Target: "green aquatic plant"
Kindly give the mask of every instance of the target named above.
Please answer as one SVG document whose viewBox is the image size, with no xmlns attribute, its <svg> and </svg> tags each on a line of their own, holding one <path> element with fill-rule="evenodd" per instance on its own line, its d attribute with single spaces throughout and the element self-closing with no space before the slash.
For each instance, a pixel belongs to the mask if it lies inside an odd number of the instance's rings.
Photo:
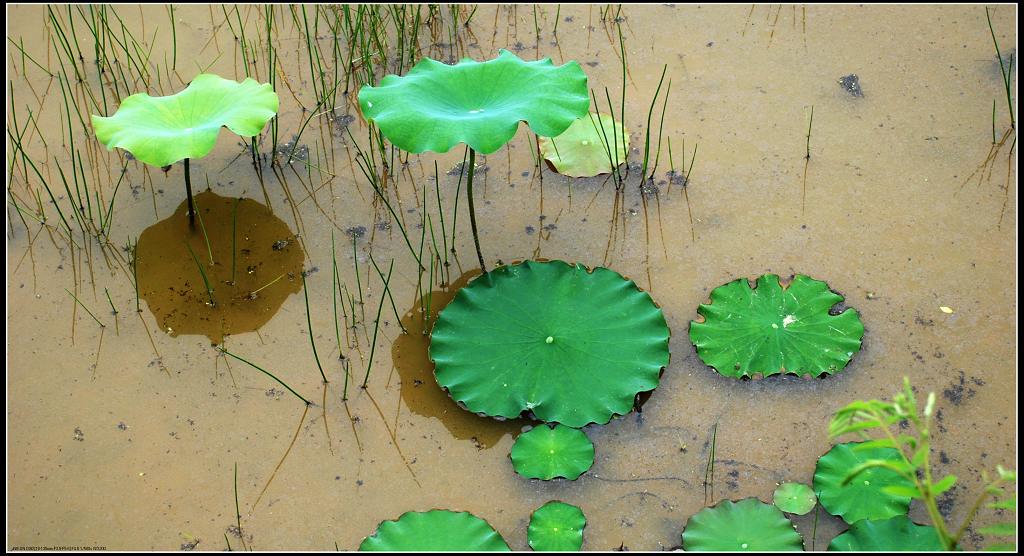
<svg viewBox="0 0 1024 556">
<path fill-rule="evenodd" d="M 438 384 L 468 410 L 493 417 L 513 418 L 530 411 L 538 420 L 580 428 L 591 423 L 605 424 L 615 415 L 631 412 L 637 394 L 656 389 L 662 371 L 669 361 L 669 330 L 661 309 L 635 283 L 604 267 L 588 271 L 584 266 L 557 261 L 545 262 L 528 261 L 491 270 L 461 289 L 436 320 L 431 336 L 430 351 Z"/>
<path fill-rule="evenodd" d="M 113 116 L 107 117 L 92 115 L 92 123 L 98 140 L 109 149 L 120 148 L 130 152 L 135 159 L 152 166 L 165 167 L 184 159 L 186 187 L 190 222 L 194 227 L 195 212 L 193 206 L 189 161 L 206 155 L 213 149 L 222 126 L 243 137 L 257 136 L 277 112 L 280 100 L 270 84 L 260 84 L 249 77 L 240 83 L 211 74 L 200 74 L 182 91 L 170 96 L 152 97 L 145 93 L 138 93 L 125 98 Z"/>
<path fill-rule="evenodd" d="M 538 142 L 541 155 L 550 162 L 559 173 L 572 177 L 590 177 L 611 172 L 613 168 L 625 162 L 628 151 L 628 133 L 623 129 L 622 124 L 606 114 L 592 113 L 576 120 L 561 134 L 556 137 L 540 137 Z"/>
<path fill-rule="evenodd" d="M 511 450 L 510 456 L 515 472 L 526 478 L 548 480 L 560 477 L 570 480 L 574 480 L 591 468 L 594 462 L 595 449 L 593 444 L 582 430 L 560 425 L 551 426 L 540 425 L 520 435 L 516 440 Z"/>
<path fill-rule="evenodd" d="M 826 283 L 798 274 L 787 287 L 783 288 L 777 275 L 767 274 L 759 277 L 753 289 L 746 278 L 737 279 L 713 290 L 710 297 L 712 303 L 699 305 L 698 311 L 704 322 L 691 321 L 690 337 L 702 361 L 723 375 L 737 378 L 784 373 L 818 376 L 837 373 L 843 369 L 861 346 L 864 328 L 856 311 L 849 308 L 838 314 L 832 314 L 831 309 L 844 300 L 843 296 L 831 291 Z"/>
<path fill-rule="evenodd" d="M 476 153 L 489 154 L 497 151 L 513 138 L 522 120 L 538 135 L 553 137 L 563 133 L 576 119 L 586 115 L 590 102 L 587 92 L 587 76 L 576 61 L 555 67 L 549 58 L 529 62 L 504 49 L 497 58 L 483 62 L 465 59 L 452 66 L 429 58 L 422 59 L 405 76 L 391 75 L 384 77 L 376 87 L 365 85 L 359 91 L 360 110 L 367 120 L 376 123 L 382 134 L 398 148 L 413 153 L 431 152 L 445 153 L 461 142 L 469 148 L 466 191 L 474 240 L 481 269 L 486 270 L 479 243 L 472 192 Z"/>
<path fill-rule="evenodd" d="M 528 542 L 531 548 L 536 551 L 557 551 L 561 552 L 581 550 L 583 543 L 583 533 L 586 526 L 586 517 L 579 507 L 559 501 L 550 501 L 532 513 L 528 529 Z"/>
<path fill-rule="evenodd" d="M 510 551 L 509 547 L 500 534 L 484 520 L 469 513 L 435 509 L 425 512 L 407 512 L 397 519 L 382 522 L 372 536 L 365 538 L 359 547 L 359 551 L 381 551 L 394 552 L 398 551 L 417 552 L 474 551 Z"/>
<path fill-rule="evenodd" d="M 883 495 L 864 499 L 865 504 L 885 504 L 887 497 L 898 497 L 908 501 L 919 500 L 925 507 L 944 550 L 954 550 L 986 500 L 997 499 L 988 505 L 994 509 L 1015 509 L 1015 494 L 1008 495 L 1003 485 L 1017 482 L 1015 472 L 997 466 L 997 477 L 991 478 L 982 470 L 982 491 L 975 500 L 959 528 L 947 524 L 938 507 L 938 498 L 956 484 L 957 476 L 947 475 L 939 479 L 933 475 L 931 460 L 931 421 L 935 413 L 936 394 L 930 392 L 922 409 L 919 405 L 909 379 L 905 377 L 902 391 L 896 393 L 891 401 L 875 400 L 856 400 L 837 412 L 830 421 L 829 434 L 833 439 L 853 432 L 868 440 L 859 444 L 854 457 L 860 460 L 856 465 L 847 464 L 845 470 L 835 469 L 829 472 L 828 483 L 851 484 L 869 480 L 869 475 L 883 473 L 901 478 L 901 484 L 892 484 L 883 490 Z M 1017 532 L 1013 524 L 997 524 L 978 532 L 999 536 L 1009 536 Z M 822 505 L 827 509 L 824 494 L 819 492 Z M 869 431 L 876 432 L 876 438 L 870 440 Z M 872 455 L 884 450 L 885 456 Z M 818 488 L 817 472 L 814 487 Z"/>
<path fill-rule="evenodd" d="M 790 521 L 778 508 L 762 502 L 756 498 L 747 498 L 736 502 L 727 499 L 712 507 L 705 508 L 689 518 L 682 534 L 682 546 L 685 551 L 748 551 L 752 552 L 773 551 L 803 551 L 803 540 Z"/>
<path fill-rule="evenodd" d="M 828 551 L 888 552 L 901 551 L 941 551 L 945 549 L 934 527 L 915 524 L 906 514 L 883 519 L 865 519 L 853 523 L 848 530 L 834 538 L 829 544 Z"/>
<path fill-rule="evenodd" d="M 900 459 L 898 451 L 889 447 L 866 445 L 862 443 L 852 442 L 835 445 L 818 460 L 813 481 L 813 485 L 823 509 L 851 524 L 863 519 L 883 519 L 907 513 L 910 501 L 908 491 L 914 484 L 893 467 L 899 465 Z M 870 462 L 880 465 L 864 465 Z"/>
<path fill-rule="evenodd" d="M 780 485 L 774 492 L 773 501 L 776 507 L 785 512 L 798 515 L 804 515 L 811 511 L 817 504 L 817 498 L 813 490 L 809 486 L 802 483 L 796 483 L 788 482 Z"/>
</svg>

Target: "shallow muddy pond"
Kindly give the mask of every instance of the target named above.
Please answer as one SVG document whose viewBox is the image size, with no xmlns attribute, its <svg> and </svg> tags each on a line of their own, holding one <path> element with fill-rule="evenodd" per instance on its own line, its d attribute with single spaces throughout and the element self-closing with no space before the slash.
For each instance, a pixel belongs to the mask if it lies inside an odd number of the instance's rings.
<svg viewBox="0 0 1024 556">
<path fill-rule="evenodd" d="M 8 10 L 7 389 L 8 547 L 103 547 L 116 550 L 239 549 L 354 550 L 381 523 L 411 510 L 462 509 L 487 520 L 514 549 L 525 550 L 530 513 L 551 499 L 575 504 L 587 515 L 583 549 L 674 549 L 689 516 L 721 500 L 756 497 L 769 503 L 780 482 L 811 483 L 817 459 L 830 449 L 829 418 L 853 399 L 890 399 L 908 376 L 921 401 L 934 391 L 933 472 L 960 477 L 937 505 L 959 527 L 981 487 L 981 471 L 1016 462 L 1016 148 L 993 33 L 1007 61 L 1016 55 L 1015 8 L 991 7 L 991 35 L 983 6 L 473 6 L 342 8 L 319 6 L 9 6 Z M 446 62 L 494 59 L 503 48 L 526 60 L 577 61 L 586 74 L 595 112 L 614 112 L 629 135 L 628 159 L 617 174 L 569 179 L 538 157 L 538 138 L 524 123 L 501 150 L 476 157 L 474 194 L 481 253 L 488 268 L 525 260 L 556 260 L 614 269 L 652 295 L 670 328 L 670 362 L 640 409 L 584 429 L 595 447 L 595 465 L 577 480 L 530 481 L 514 473 L 509 454 L 516 436 L 535 421 L 490 419 L 463 410 L 437 384 L 428 350 L 434 317 L 479 271 L 466 199 L 466 149 L 411 154 L 395 149 L 362 117 L 356 92 L 427 57 Z M 818 379 L 781 375 L 742 381 L 724 376 L 702 362 L 690 340 L 689 326 L 718 285 L 767 273 L 822 279 L 859 313 L 865 329 L 862 348 L 843 370 Z M 112 116 L 128 94 L 174 95 L 200 73 L 273 83 L 280 100 L 278 116 L 255 140 L 222 130 L 213 151 L 189 164 L 199 223 L 188 225 L 183 163 L 162 170 L 99 143 L 89 115 Z M 824 549 L 847 525 L 823 511 L 792 518 L 808 549 Z M 985 507 L 961 543 L 972 550 L 989 543 L 976 529 L 1000 518 Z M 918 524 L 930 521 L 916 501 L 909 514 Z"/>
</svg>

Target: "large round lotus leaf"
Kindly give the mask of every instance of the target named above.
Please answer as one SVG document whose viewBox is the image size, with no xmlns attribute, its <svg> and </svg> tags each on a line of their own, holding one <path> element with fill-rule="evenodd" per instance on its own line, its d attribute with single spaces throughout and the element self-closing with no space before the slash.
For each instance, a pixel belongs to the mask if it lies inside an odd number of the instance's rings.
<svg viewBox="0 0 1024 556">
<path fill-rule="evenodd" d="M 532 513 L 528 530 L 528 542 L 531 548 L 536 551 L 579 551 L 583 543 L 583 531 L 586 525 L 586 519 L 581 509 L 576 506 L 558 501 L 550 501 Z"/>
<path fill-rule="evenodd" d="M 485 521 L 467 512 L 456 512 L 448 510 L 433 510 L 425 512 L 407 512 L 395 520 L 382 522 L 375 533 L 364 540 L 359 547 L 359 551 L 406 551 L 410 552 L 445 551 L 510 551 L 509 547 L 502 537 Z"/>
<path fill-rule="evenodd" d="M 430 351 L 438 383 L 469 410 L 494 417 L 514 418 L 529 410 L 537 419 L 579 428 L 591 423 L 606 424 L 613 415 L 629 413 L 637 393 L 656 389 L 662 369 L 669 363 L 669 331 L 660 307 L 632 281 L 611 270 L 599 267 L 590 272 L 584 267 L 559 261 L 529 262 L 496 268 L 463 287 L 439 316 L 432 331 Z"/>
<path fill-rule="evenodd" d="M 375 122 L 386 138 L 401 149 L 415 153 L 427 151 L 446 152 L 459 143 L 465 143 L 482 154 L 494 153 L 514 136 L 521 121 L 525 120 L 534 132 L 542 136 L 558 136 L 575 120 L 587 114 L 589 103 L 587 77 L 576 61 L 555 67 L 549 58 L 528 62 L 505 50 L 495 59 L 480 63 L 466 58 L 452 66 L 427 58 L 422 59 L 405 76 L 389 75 L 383 78 L 377 87 L 366 85 L 359 90 L 359 101 L 363 116 Z"/>
<path fill-rule="evenodd" d="M 527 478 L 549 480 L 559 477 L 574 480 L 593 466 L 595 452 L 593 444 L 583 431 L 562 425 L 551 427 L 547 425 L 540 425 L 519 436 L 513 445 L 510 456 L 516 473 Z"/>
<path fill-rule="evenodd" d="M 753 497 L 736 502 L 725 500 L 715 506 L 703 509 L 688 520 L 682 536 L 683 549 L 687 551 L 803 551 L 803 541 L 790 520 L 777 508 Z"/>
<path fill-rule="evenodd" d="M 826 373 L 834 374 L 845 367 L 854 353 L 860 349 L 864 328 L 856 311 L 848 309 L 837 315 L 830 314 L 830 309 L 845 298 L 829 290 L 826 283 L 798 274 L 785 290 L 775 274 L 767 274 L 758 278 L 756 288 L 752 289 L 746 279 L 739 279 L 714 289 L 711 294 L 711 304 L 701 304 L 697 311 L 706 320 L 691 323 L 690 336 L 702 360 L 723 375 L 733 377 L 768 376 L 782 372 L 816 377 Z"/>
<path fill-rule="evenodd" d="M 775 506 L 785 512 L 800 515 L 805 515 L 817 504 L 817 498 L 810 486 L 800 483 L 783 483 L 775 490 L 773 499 Z"/>
<path fill-rule="evenodd" d="M 554 138 L 540 137 L 539 146 L 542 156 L 553 164 L 556 170 L 561 174 L 573 177 L 590 177 L 611 172 L 613 168 L 609 161 L 613 155 L 616 166 L 625 162 L 628 145 L 628 136 L 620 122 L 616 122 L 610 115 L 592 113 L 574 121 L 565 132 Z"/>
<path fill-rule="evenodd" d="M 92 123 L 99 141 L 110 149 L 117 147 L 128 151 L 137 159 L 147 164 L 163 167 L 186 158 L 194 159 L 203 157 L 213 149 L 222 125 L 241 136 L 250 137 L 259 134 L 268 121 L 277 113 L 280 100 L 270 84 L 260 84 L 249 77 L 240 83 L 211 74 L 199 74 L 183 91 L 170 96 L 152 97 L 144 93 L 134 94 L 124 99 L 115 114 L 110 117 L 92 116 Z"/>
<path fill-rule="evenodd" d="M 813 480 L 813 487 L 823 508 L 831 514 L 842 517 L 849 524 L 864 519 L 882 519 L 907 514 L 911 498 L 888 493 L 885 487 L 894 486 L 909 489 L 914 487 L 912 482 L 892 470 L 880 467 L 871 467 L 860 472 L 846 485 L 842 484 L 850 472 L 859 465 L 870 460 L 902 461 L 896 449 L 881 447 L 863 449 L 857 448 L 859 441 L 836 445 L 818 460 Z"/>
<path fill-rule="evenodd" d="M 829 545 L 828 550 L 835 551 L 882 552 L 903 551 L 936 552 L 945 550 L 934 527 L 914 524 L 905 514 L 886 519 L 876 520 L 865 519 L 852 524 L 848 530 L 834 538 Z"/>
</svg>

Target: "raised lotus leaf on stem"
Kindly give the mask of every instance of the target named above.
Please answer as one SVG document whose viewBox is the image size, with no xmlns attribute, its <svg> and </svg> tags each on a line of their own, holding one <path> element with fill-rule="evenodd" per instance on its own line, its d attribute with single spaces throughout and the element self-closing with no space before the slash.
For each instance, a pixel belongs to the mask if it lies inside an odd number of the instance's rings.
<svg viewBox="0 0 1024 556">
<path fill-rule="evenodd" d="M 775 506 L 785 512 L 798 515 L 804 515 L 811 511 L 817 503 L 817 499 L 815 494 L 811 487 L 802 483 L 787 482 L 782 484 L 775 490 L 773 499 Z"/>
<path fill-rule="evenodd" d="M 532 513 L 528 530 L 528 542 L 531 548 L 536 551 L 578 551 L 582 548 L 583 540 L 583 532 L 586 525 L 585 515 L 579 507 L 559 501 L 550 501 Z"/>
<path fill-rule="evenodd" d="M 500 534 L 484 520 L 469 513 L 435 509 L 425 512 L 407 512 L 397 519 L 382 522 L 374 534 L 364 539 L 359 548 L 360 551 L 380 551 L 433 552 L 456 551 L 510 551 L 509 547 Z"/>
<path fill-rule="evenodd" d="M 376 86 L 363 86 L 358 94 L 361 112 L 368 121 L 375 122 L 384 136 L 399 148 L 414 153 L 429 151 L 443 153 L 464 142 L 469 152 L 466 193 L 472 233 L 481 271 L 487 270 L 480 246 L 473 192 L 476 153 L 491 154 L 513 138 L 522 120 L 538 135 L 557 136 L 568 128 L 574 120 L 587 114 L 590 101 L 587 92 L 587 77 L 577 62 L 572 61 L 557 67 L 548 59 L 527 62 L 502 49 L 497 58 L 483 62 L 465 59 L 454 65 L 448 65 L 429 58 L 422 59 L 404 76 L 388 75 Z"/>
<path fill-rule="evenodd" d="M 611 172 L 613 168 L 611 161 L 617 166 L 625 162 L 628 150 L 628 133 L 623 129 L 622 124 L 607 114 L 592 113 L 576 120 L 561 134 L 556 137 L 539 137 L 539 148 L 542 156 L 552 164 L 559 173 L 572 177 L 590 177 Z"/>
<path fill-rule="evenodd" d="M 540 136 L 557 136 L 566 130 L 574 120 L 587 114 L 590 103 L 587 86 L 587 76 L 575 60 L 556 67 L 550 59 L 525 61 L 503 48 L 496 59 L 479 62 L 467 58 L 452 66 L 429 58 L 422 59 L 405 76 L 387 75 L 376 87 L 365 85 L 359 92 L 360 109 L 366 119 L 375 122 L 385 137 L 399 148 L 414 153 L 429 151 L 443 153 L 462 142 L 481 154 L 495 153 L 514 136 L 521 120 Z"/>
<path fill-rule="evenodd" d="M 205 157 L 215 146 L 221 127 L 226 127 L 233 132 L 244 137 L 254 137 L 260 133 L 268 121 L 276 115 L 280 100 L 270 84 L 260 84 L 249 77 L 240 83 L 211 74 L 200 74 L 195 77 L 183 91 L 170 96 L 152 97 L 145 93 L 134 94 L 124 99 L 113 116 L 107 117 L 92 115 L 91 120 L 98 140 L 109 149 L 120 148 L 128 151 L 139 161 L 162 168 L 184 159 L 184 177 L 187 195 L 190 228 L 195 229 L 195 210 L 190 178 L 189 159 Z"/>
<path fill-rule="evenodd" d="M 813 486 L 823 509 L 851 524 L 864 519 L 883 519 L 907 513 L 911 498 L 892 491 L 914 489 L 914 484 L 908 479 L 891 469 L 883 467 L 868 467 L 850 478 L 850 473 L 866 462 L 873 460 L 887 461 L 895 465 L 903 462 L 898 451 L 887 447 L 862 447 L 860 442 L 850 442 L 834 446 L 818 460 L 813 481 Z"/>
<path fill-rule="evenodd" d="M 280 100 L 270 84 L 261 84 L 248 77 L 240 83 L 211 74 L 200 74 L 181 92 L 169 96 L 153 97 L 145 93 L 134 94 L 124 99 L 112 117 L 91 116 L 97 138 L 109 149 L 119 148 L 129 151 L 133 157 L 147 164 L 163 167 L 185 159 L 194 159 L 203 157 L 212 151 L 222 126 L 243 137 L 251 137 L 259 134 L 270 119 L 277 113 Z"/>
<path fill-rule="evenodd" d="M 509 454 L 516 472 L 525 478 L 549 480 L 559 477 L 574 480 L 593 466 L 595 452 L 593 444 L 582 430 L 560 425 L 551 426 L 540 425 L 518 436 Z"/>
<path fill-rule="evenodd" d="M 762 502 L 755 498 L 747 498 L 736 502 L 725 500 L 712 507 L 705 508 L 689 518 L 682 534 L 682 546 L 685 551 L 803 551 L 803 540 L 789 519 L 776 507 Z"/>
<path fill-rule="evenodd" d="M 491 270 L 466 285 L 440 314 L 432 331 L 430 351 L 439 385 L 470 411 L 498 418 L 513 418 L 530 411 L 539 420 L 579 428 L 591 423 L 605 424 L 614 416 L 631 412 L 637 394 L 657 388 L 661 372 L 669 361 L 669 330 L 661 309 L 634 282 L 609 269 L 598 267 L 589 272 L 584 266 L 557 261 L 545 262 L 528 261 Z"/>
<path fill-rule="evenodd" d="M 944 547 L 934 527 L 915 524 L 907 515 L 900 515 L 889 518 L 873 520 L 865 519 L 852 523 L 848 530 L 834 538 L 828 546 L 828 551 L 888 552 L 899 551 L 934 552 L 943 551 Z"/>
<path fill-rule="evenodd" d="M 736 378 L 783 373 L 818 376 L 837 373 L 845 367 L 861 346 L 864 328 L 856 311 L 850 308 L 836 315 L 829 311 L 845 298 L 829 289 L 827 283 L 797 274 L 787 288 L 783 288 L 777 275 L 767 274 L 758 278 L 755 288 L 751 288 L 747 279 L 741 278 L 714 289 L 711 294 L 711 303 L 699 305 L 698 311 L 704 322 L 691 321 L 690 336 L 702 361 L 723 375 Z"/>
</svg>

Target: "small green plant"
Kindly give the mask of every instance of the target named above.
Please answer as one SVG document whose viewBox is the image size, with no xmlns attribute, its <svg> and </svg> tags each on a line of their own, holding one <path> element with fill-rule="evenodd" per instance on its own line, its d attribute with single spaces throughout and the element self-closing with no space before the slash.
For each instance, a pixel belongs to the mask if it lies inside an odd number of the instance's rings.
<svg viewBox="0 0 1024 556">
<path fill-rule="evenodd" d="M 253 137 L 259 134 L 270 119 L 277 113 L 280 100 L 270 84 L 260 84 L 249 78 L 240 83 L 211 74 L 200 74 L 182 91 L 174 95 L 154 98 L 145 93 L 134 94 L 124 99 L 115 114 L 109 117 L 91 116 L 97 139 L 109 149 L 120 148 L 129 151 L 138 161 L 158 167 L 167 167 L 178 161 L 184 161 L 189 220 L 194 229 L 195 213 L 191 186 L 189 160 L 206 156 L 214 147 L 222 126 L 243 137 Z"/>
<path fill-rule="evenodd" d="M 387 75 L 375 87 L 367 85 L 360 89 L 358 99 L 363 116 L 377 125 L 382 135 L 400 149 L 413 153 L 431 152 L 446 153 L 461 142 L 467 144 L 469 155 L 466 190 L 472 232 L 481 270 L 487 272 L 478 237 L 472 189 L 477 153 L 488 154 L 495 152 L 513 138 L 522 120 L 538 135 L 553 137 L 560 135 L 578 118 L 585 116 L 588 110 L 587 77 L 577 62 L 573 61 L 557 67 L 548 59 L 526 62 L 507 50 L 502 50 L 496 59 L 480 62 L 465 58 L 453 66 L 428 58 L 421 59 L 405 76 Z"/>
<path fill-rule="evenodd" d="M 883 490 L 890 494 L 920 500 L 925 507 L 938 535 L 940 543 L 945 550 L 955 549 L 983 503 L 988 499 L 1007 497 L 1003 485 L 1016 481 L 1015 472 L 997 466 L 997 477 L 992 479 L 982 472 L 984 487 L 960 527 L 956 529 L 946 522 L 938 508 L 938 497 L 956 484 L 957 476 L 947 475 L 938 480 L 934 475 L 930 460 L 931 446 L 931 425 L 935 410 L 936 397 L 934 392 L 929 394 L 923 408 L 919 408 L 917 400 L 908 378 L 904 377 L 904 390 L 894 395 L 892 401 L 870 400 L 854 401 L 836 413 L 830 424 L 829 431 L 831 439 L 855 432 L 868 440 L 857 445 L 859 450 L 885 449 L 894 450 L 899 457 L 892 459 L 869 459 L 849 470 L 843 482 L 848 484 L 865 471 L 882 468 L 900 475 L 911 484 L 886 486 Z M 1013 534 L 1016 530 L 1011 526 L 999 525 L 983 529 L 982 533 L 1003 536 Z M 1015 497 L 996 501 L 991 507 L 1015 510 Z M 872 440 L 869 430 L 876 433 Z"/>
</svg>

